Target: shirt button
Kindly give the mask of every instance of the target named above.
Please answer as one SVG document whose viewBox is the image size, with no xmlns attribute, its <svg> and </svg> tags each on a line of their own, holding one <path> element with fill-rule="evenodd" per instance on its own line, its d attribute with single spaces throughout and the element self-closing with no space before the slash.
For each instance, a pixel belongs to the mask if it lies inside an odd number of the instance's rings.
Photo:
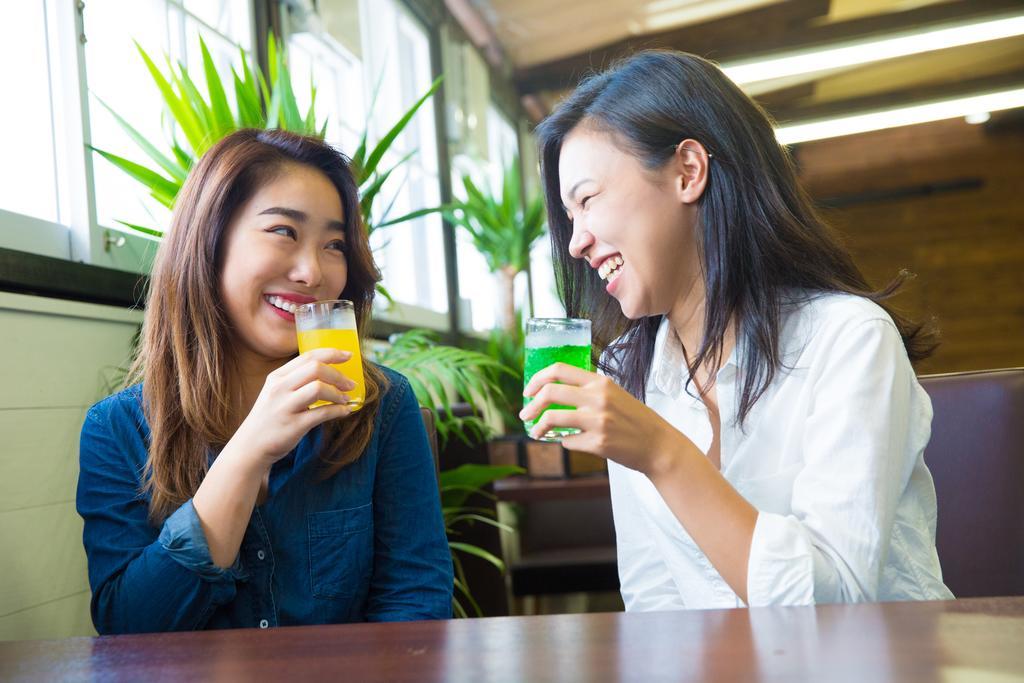
<svg viewBox="0 0 1024 683">
<path fill-rule="evenodd" d="M 265 552 L 261 549 L 262 550 L 258 550 L 257 555 L 258 559 L 262 561 L 263 560 L 265 559 Z"/>
<path fill-rule="evenodd" d="M 261 619 L 259 623 L 259 628 L 264 629 L 268 628 L 269 624 L 268 620 L 266 619 Z"/>
</svg>

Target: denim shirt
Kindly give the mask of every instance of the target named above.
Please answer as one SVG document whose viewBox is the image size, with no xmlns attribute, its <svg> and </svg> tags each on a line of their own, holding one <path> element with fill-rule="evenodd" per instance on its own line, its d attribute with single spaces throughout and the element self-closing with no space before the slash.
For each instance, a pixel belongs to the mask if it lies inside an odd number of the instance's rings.
<svg viewBox="0 0 1024 683">
<path fill-rule="evenodd" d="M 84 521 L 83 537 L 92 592 L 91 613 L 100 634 L 287 625 L 450 618 L 454 576 L 441 513 L 433 460 L 418 405 L 407 379 L 383 367 L 390 384 L 378 405 L 372 439 L 359 459 L 324 481 L 318 457 L 319 427 L 307 434 L 292 452 L 271 467 L 267 500 L 253 510 L 235 563 L 227 569 L 214 565 L 197 515 L 190 499 L 156 528 L 148 520 L 148 494 L 140 493 L 150 434 L 141 404 L 141 384 L 130 387 L 90 408 L 81 435 L 77 508 Z"/>
</svg>

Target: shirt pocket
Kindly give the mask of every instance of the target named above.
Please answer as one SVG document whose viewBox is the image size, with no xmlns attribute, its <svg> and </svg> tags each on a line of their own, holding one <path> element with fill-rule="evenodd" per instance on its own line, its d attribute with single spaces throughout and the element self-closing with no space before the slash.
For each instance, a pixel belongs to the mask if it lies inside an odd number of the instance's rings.
<svg viewBox="0 0 1024 683">
<path fill-rule="evenodd" d="M 308 523 L 311 583 L 314 596 L 320 598 L 332 598 L 353 597 L 365 592 L 371 576 L 373 552 L 373 522 L 372 503 L 358 507 L 307 514 Z"/>
</svg>

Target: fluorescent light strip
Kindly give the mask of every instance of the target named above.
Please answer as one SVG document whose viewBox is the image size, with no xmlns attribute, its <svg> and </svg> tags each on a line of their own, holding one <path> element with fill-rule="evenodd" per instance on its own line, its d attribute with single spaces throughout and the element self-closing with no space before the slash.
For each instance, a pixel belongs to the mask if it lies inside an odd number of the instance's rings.
<svg viewBox="0 0 1024 683">
<path fill-rule="evenodd" d="M 852 43 L 818 50 L 799 52 L 780 57 L 750 61 L 722 67 L 724 72 L 739 85 L 857 65 L 936 50 L 1024 35 L 1024 15 L 1017 15 L 921 32 L 899 34 L 873 41 Z"/>
<path fill-rule="evenodd" d="M 961 117 L 971 114 L 1009 109 L 1024 106 L 1024 88 L 1003 91 L 930 103 L 837 118 L 784 126 L 775 129 L 777 138 L 781 144 L 792 144 L 871 131 Z"/>
</svg>

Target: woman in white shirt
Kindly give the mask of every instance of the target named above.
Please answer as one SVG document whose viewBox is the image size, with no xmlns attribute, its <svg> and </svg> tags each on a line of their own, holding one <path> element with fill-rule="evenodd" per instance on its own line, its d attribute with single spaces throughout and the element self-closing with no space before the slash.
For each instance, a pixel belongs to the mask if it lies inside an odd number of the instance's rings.
<svg viewBox="0 0 1024 683">
<path fill-rule="evenodd" d="M 600 375 L 560 364 L 538 373 L 523 393 L 536 399 L 520 415 L 530 420 L 551 404 L 575 405 L 577 410 L 549 410 L 539 418 L 534 435 L 558 426 L 581 429 L 563 445 L 608 458 L 623 597 L 628 610 L 952 598 L 943 582 L 934 543 L 936 514 L 934 484 L 921 456 L 930 436 L 931 406 L 910 365 L 934 351 L 935 331 L 898 315 L 884 302 L 898 290 L 905 273 L 880 292 L 872 289 L 801 189 L 788 151 L 777 143 L 769 117 L 711 63 L 684 53 L 649 50 L 585 80 L 538 129 L 556 270 L 569 316 L 591 318 Z"/>
</svg>

